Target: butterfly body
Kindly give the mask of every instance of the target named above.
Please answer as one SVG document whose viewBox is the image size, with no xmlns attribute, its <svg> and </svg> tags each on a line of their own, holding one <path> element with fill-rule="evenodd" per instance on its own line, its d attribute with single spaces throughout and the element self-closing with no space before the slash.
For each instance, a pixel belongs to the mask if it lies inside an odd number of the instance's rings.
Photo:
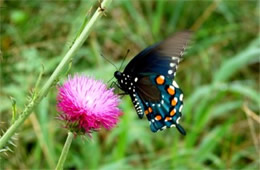
<svg viewBox="0 0 260 170">
<path fill-rule="evenodd" d="M 160 43 L 158 43 L 145 49 L 132 59 L 123 72 L 116 71 L 114 75 L 118 82 L 118 86 L 127 94 L 129 94 L 133 103 L 139 118 L 143 118 L 145 114 L 150 124 L 150 128 L 152 132 L 158 132 L 156 131 L 172 127 L 176 127 L 184 136 L 186 133 L 179 123 L 179 121 L 182 115 L 181 113 L 183 106 L 183 93 L 174 79 L 178 65 L 183 54 L 187 41 L 190 36 L 190 32 L 181 32 L 176 35 Z"/>
</svg>

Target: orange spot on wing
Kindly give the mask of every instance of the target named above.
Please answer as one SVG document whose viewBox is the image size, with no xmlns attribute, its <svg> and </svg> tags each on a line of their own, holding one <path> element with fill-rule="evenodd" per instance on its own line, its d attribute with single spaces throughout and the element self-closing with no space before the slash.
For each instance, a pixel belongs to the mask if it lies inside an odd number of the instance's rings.
<svg viewBox="0 0 260 170">
<path fill-rule="evenodd" d="M 158 115 L 154 118 L 159 121 L 160 120 L 163 118 L 159 115 Z"/>
<path fill-rule="evenodd" d="M 165 80 L 164 76 L 161 75 L 156 78 L 156 82 L 159 86 L 160 85 L 164 84 Z"/>
<path fill-rule="evenodd" d="M 152 108 L 150 106 L 148 109 L 149 113 L 153 112 L 152 111 Z"/>
<path fill-rule="evenodd" d="M 171 95 L 174 95 L 175 93 L 174 87 L 172 86 L 171 86 L 167 88 L 167 92 Z"/>
<path fill-rule="evenodd" d="M 170 113 L 170 116 L 174 116 L 176 112 L 174 108 Z"/>
<path fill-rule="evenodd" d="M 172 99 L 171 104 L 172 106 L 176 106 L 177 102 L 175 99 Z"/>
<path fill-rule="evenodd" d="M 147 115 L 149 112 L 150 111 L 146 110 L 143 112 Z"/>
<path fill-rule="evenodd" d="M 166 117 L 165 120 L 167 121 L 169 121 L 173 118 L 169 117 Z"/>
</svg>

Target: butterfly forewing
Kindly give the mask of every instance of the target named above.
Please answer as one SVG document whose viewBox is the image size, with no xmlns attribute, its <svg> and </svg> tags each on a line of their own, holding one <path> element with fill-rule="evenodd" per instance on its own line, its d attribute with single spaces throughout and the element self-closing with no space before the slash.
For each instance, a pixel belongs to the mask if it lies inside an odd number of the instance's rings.
<svg viewBox="0 0 260 170">
<path fill-rule="evenodd" d="M 147 48 L 141 52 L 133 59 L 130 62 L 126 67 L 124 71 L 124 72 L 129 74 L 148 73 L 153 73 L 157 74 L 166 75 L 171 78 L 173 78 L 177 69 L 177 67 L 182 57 L 192 32 L 186 31 L 183 32 L 179 32 L 165 40 L 161 42 Z"/>
</svg>

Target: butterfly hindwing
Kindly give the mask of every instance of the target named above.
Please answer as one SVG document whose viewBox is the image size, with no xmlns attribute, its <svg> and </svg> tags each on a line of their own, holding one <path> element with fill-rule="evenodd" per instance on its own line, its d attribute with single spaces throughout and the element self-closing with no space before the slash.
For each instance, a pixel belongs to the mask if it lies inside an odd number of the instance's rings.
<svg viewBox="0 0 260 170">
<path fill-rule="evenodd" d="M 138 100 L 139 98 L 141 105 L 142 110 L 145 114 L 150 123 L 150 127 L 153 132 L 157 132 L 157 131 L 172 127 L 176 127 L 182 134 L 186 134 L 184 130 L 179 124 L 179 120 L 181 117 L 181 113 L 183 105 L 183 94 L 181 90 L 178 86 L 176 82 L 162 75 L 152 75 L 148 76 L 145 76 L 139 79 L 139 82 L 137 82 L 137 88 L 136 95 Z M 155 87 L 153 88 L 146 88 L 148 87 Z"/>
<path fill-rule="evenodd" d="M 139 117 L 140 118 L 142 118 L 144 114 L 144 109 L 146 108 L 145 101 L 151 101 L 155 102 L 160 101 L 161 96 L 159 95 L 161 94 L 159 90 L 156 85 L 152 83 L 149 76 L 139 75 L 140 76 L 136 77 L 138 81 L 136 83 L 135 88 L 132 94 L 130 94 L 131 99 L 133 103 Z"/>
<path fill-rule="evenodd" d="M 152 82 L 149 76 L 144 76 L 144 75 L 140 77 L 138 83 L 137 81 L 136 89 L 137 87 L 137 92 L 142 100 L 143 101 L 159 102 L 161 98 L 161 94 L 160 89 L 158 89 L 157 85 Z"/>
</svg>

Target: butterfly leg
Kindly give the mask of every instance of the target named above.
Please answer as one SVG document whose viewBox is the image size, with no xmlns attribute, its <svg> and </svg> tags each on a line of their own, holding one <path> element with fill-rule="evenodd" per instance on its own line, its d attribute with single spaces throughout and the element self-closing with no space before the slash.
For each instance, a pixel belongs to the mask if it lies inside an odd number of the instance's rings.
<svg viewBox="0 0 260 170">
<path fill-rule="evenodd" d="M 117 95 L 123 96 L 127 95 L 127 93 L 120 93 Z"/>
<path fill-rule="evenodd" d="M 110 84 L 109 88 L 118 87 L 120 86 L 114 81 Z"/>
</svg>

